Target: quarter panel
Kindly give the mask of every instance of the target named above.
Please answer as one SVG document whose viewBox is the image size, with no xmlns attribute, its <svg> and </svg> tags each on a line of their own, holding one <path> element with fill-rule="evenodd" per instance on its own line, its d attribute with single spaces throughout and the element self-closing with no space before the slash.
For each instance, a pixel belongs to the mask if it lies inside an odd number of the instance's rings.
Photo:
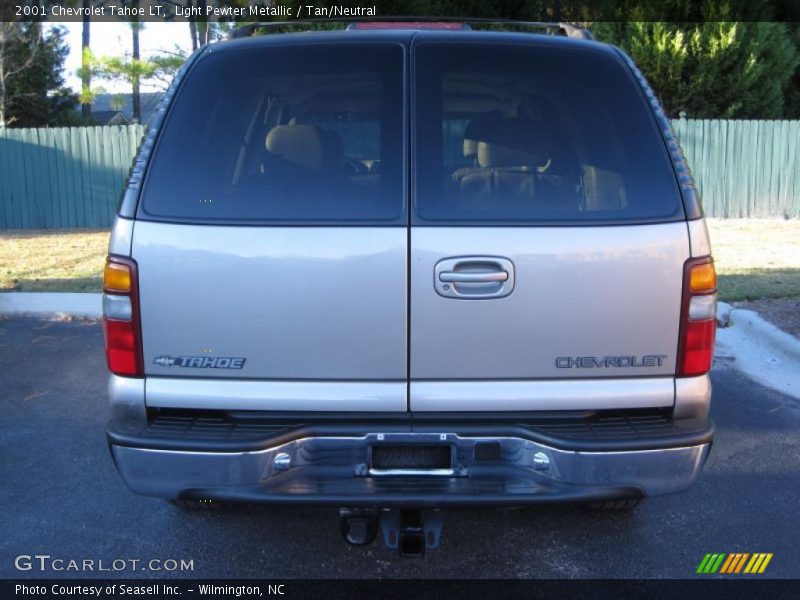
<svg viewBox="0 0 800 600">
<path fill-rule="evenodd" d="M 110 374 L 108 381 L 108 391 L 111 419 L 131 419 L 146 422 L 145 390 L 145 382 L 143 378 L 124 377 Z"/>
<path fill-rule="evenodd" d="M 709 373 L 695 377 L 683 377 L 675 379 L 675 402 L 674 415 L 675 419 L 692 418 L 707 418 L 710 410 L 712 387 Z"/>
<path fill-rule="evenodd" d="M 691 253 L 693 257 L 699 257 L 711 255 L 711 249 L 710 238 L 705 217 L 687 222 L 691 247 Z"/>
<path fill-rule="evenodd" d="M 108 253 L 121 256 L 130 256 L 132 243 L 134 224 L 133 220 L 118 216 L 115 220 L 112 228 L 109 240 Z"/>
</svg>

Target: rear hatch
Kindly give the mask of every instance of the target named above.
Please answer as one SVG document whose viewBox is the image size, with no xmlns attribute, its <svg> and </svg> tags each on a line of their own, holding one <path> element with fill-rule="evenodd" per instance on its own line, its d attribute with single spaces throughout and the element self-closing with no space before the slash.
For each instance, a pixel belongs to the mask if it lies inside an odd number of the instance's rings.
<svg viewBox="0 0 800 600">
<path fill-rule="evenodd" d="M 485 44 L 422 33 L 412 43 L 415 69 L 414 207 L 411 236 L 410 407 L 412 411 L 570 410 L 673 406 L 684 263 L 689 256 L 689 241 L 676 179 L 660 132 L 642 91 L 611 47 L 557 40 Z"/>
<path fill-rule="evenodd" d="M 689 257 L 689 239 L 675 174 L 651 110 L 630 71 L 613 50 L 596 44 L 528 36 L 417 32 L 408 57 L 404 45 L 354 32 L 349 42 L 322 44 L 317 37 L 237 43 L 201 57 L 180 89 L 157 143 L 144 185 L 134 230 L 132 253 L 138 264 L 147 403 L 151 406 L 270 411 L 538 411 L 672 407 L 684 263 Z M 405 102 L 412 72 L 415 98 Z"/>
</svg>

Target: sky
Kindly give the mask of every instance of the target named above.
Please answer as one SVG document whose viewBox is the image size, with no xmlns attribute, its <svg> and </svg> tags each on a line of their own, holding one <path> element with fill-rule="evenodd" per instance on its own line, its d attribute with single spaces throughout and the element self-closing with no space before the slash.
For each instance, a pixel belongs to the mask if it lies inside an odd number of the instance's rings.
<svg viewBox="0 0 800 600">
<path fill-rule="evenodd" d="M 191 41 L 188 23 L 161 23 L 147 22 L 140 34 L 140 53 L 143 58 L 166 51 L 174 51 L 176 45 L 187 53 L 191 51 Z M 92 22 L 90 46 L 95 55 L 121 56 L 132 52 L 132 37 L 129 23 Z M 67 85 L 77 92 L 80 91 L 80 80 L 76 74 L 81 64 L 82 22 L 70 22 L 68 23 L 53 23 L 64 27 L 68 30 L 67 39 L 70 52 L 65 64 L 64 74 Z M 101 85 L 108 93 L 120 93 L 131 92 L 124 83 L 96 82 L 92 85 Z M 142 91 L 150 91 L 153 89 L 142 85 Z"/>
</svg>

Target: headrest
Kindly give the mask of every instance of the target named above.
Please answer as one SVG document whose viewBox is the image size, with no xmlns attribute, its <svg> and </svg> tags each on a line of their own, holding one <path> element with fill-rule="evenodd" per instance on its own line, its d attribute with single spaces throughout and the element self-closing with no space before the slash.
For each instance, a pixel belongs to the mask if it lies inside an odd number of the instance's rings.
<svg viewBox="0 0 800 600">
<path fill-rule="evenodd" d="M 478 143 L 484 136 L 484 131 L 487 123 L 491 123 L 494 119 L 487 117 L 475 117 L 467 126 L 464 131 L 463 142 L 463 155 L 467 158 L 473 158 L 477 155 Z"/>
<path fill-rule="evenodd" d="M 271 129 L 266 138 L 266 147 L 269 152 L 280 157 L 289 162 L 311 169 L 329 168 L 340 165 L 343 153 L 341 141 L 337 134 L 313 125 L 295 124 L 279 125 Z"/>
<path fill-rule="evenodd" d="M 539 166 L 545 164 L 549 157 L 549 137 L 546 128 L 543 123 L 537 120 L 528 118 L 506 118 L 494 120 L 482 126 L 482 135 L 478 144 L 477 155 L 477 163 L 482 167 Z"/>
</svg>

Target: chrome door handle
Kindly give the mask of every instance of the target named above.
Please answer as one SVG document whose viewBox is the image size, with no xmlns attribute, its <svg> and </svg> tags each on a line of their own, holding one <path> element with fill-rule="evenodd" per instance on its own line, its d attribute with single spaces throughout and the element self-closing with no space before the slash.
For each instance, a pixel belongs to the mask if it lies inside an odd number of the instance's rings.
<svg viewBox="0 0 800 600">
<path fill-rule="evenodd" d="M 476 300 L 485 299 L 502 298 L 512 293 L 515 285 L 515 275 L 513 263 L 508 258 L 493 256 L 462 256 L 442 259 L 434 266 L 434 289 L 439 295 L 448 298 L 467 300 L 472 299 Z"/>
<path fill-rule="evenodd" d="M 448 271 L 439 273 L 439 281 L 444 282 L 467 283 L 489 283 L 504 282 L 508 280 L 509 274 L 505 271 L 479 273 L 477 272 L 461 272 Z"/>
</svg>

